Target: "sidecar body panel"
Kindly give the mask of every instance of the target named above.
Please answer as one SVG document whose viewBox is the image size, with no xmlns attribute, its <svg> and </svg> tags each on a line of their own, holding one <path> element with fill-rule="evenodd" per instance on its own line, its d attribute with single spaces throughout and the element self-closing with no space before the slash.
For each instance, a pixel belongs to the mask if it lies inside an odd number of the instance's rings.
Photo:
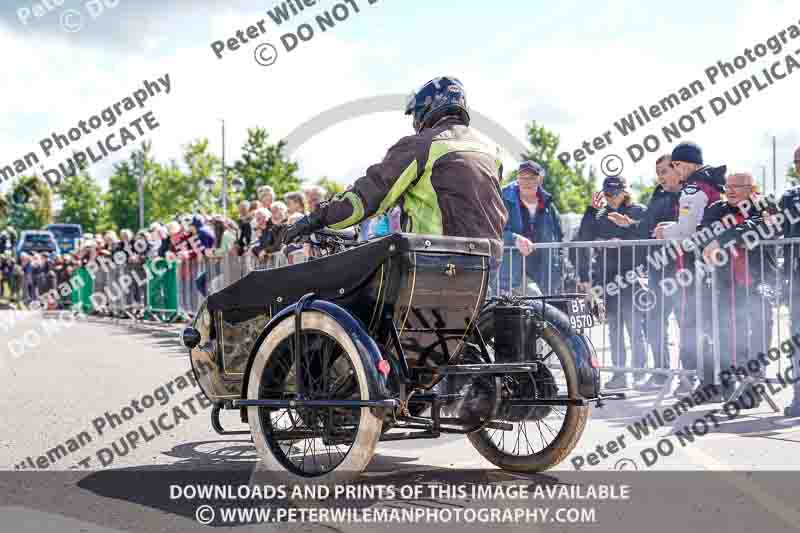
<svg viewBox="0 0 800 533">
<path fill-rule="evenodd" d="M 383 312 L 390 313 L 397 328 L 409 367 L 434 367 L 446 364 L 460 352 L 467 331 L 476 318 L 485 298 L 489 272 L 489 256 L 477 254 L 429 251 L 423 246 L 410 249 L 399 258 L 401 263 L 394 273 L 401 279 L 397 293 Z"/>
<path fill-rule="evenodd" d="M 338 254 L 304 263 L 271 270 L 257 270 L 208 298 L 195 319 L 194 327 L 201 333 L 201 343 L 192 350 L 192 363 L 197 371 L 201 362 L 209 375 L 199 375 L 204 392 L 214 401 L 241 398 L 248 367 L 264 331 L 278 315 L 308 293 L 314 293 L 317 300 L 332 302 L 352 316 L 381 350 L 388 350 L 391 326 L 397 329 L 410 368 L 445 364 L 459 353 L 467 330 L 476 318 L 486 295 L 492 246 L 488 240 L 407 234 L 394 234 Z"/>
</svg>

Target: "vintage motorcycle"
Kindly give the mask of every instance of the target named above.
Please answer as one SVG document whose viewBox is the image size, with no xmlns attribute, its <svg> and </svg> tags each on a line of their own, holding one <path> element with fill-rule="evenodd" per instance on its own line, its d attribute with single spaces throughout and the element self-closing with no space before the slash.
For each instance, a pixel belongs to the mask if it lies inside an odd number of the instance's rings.
<svg viewBox="0 0 800 533">
<path fill-rule="evenodd" d="M 265 469 L 290 482 L 339 483 L 357 478 L 370 461 L 379 441 L 434 438 L 447 433 L 463 434 L 482 456 L 505 471 L 538 472 L 558 464 L 574 449 L 584 429 L 591 404 L 623 395 L 600 395 L 598 361 L 584 329 L 593 326 L 595 319 L 581 294 L 529 297 L 488 297 L 492 250 L 488 240 L 397 233 L 358 245 L 343 234 L 325 230 L 313 236 L 325 256 L 305 263 L 271 270 L 257 270 L 207 298 L 182 338 L 203 391 L 213 403 L 212 426 L 221 435 L 249 432 L 224 430 L 219 419 L 221 409 L 240 410 Z"/>
</svg>

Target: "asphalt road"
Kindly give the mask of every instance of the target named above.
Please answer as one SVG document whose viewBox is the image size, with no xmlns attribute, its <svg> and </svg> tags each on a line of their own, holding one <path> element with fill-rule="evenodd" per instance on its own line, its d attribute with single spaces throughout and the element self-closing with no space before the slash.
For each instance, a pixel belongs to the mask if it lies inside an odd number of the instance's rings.
<svg viewBox="0 0 800 533">
<path fill-rule="evenodd" d="M 169 485 L 191 483 L 247 483 L 258 460 L 248 435 L 221 437 L 211 430 L 208 407 L 190 379 L 186 351 L 178 342 L 178 326 L 135 328 L 99 320 L 44 319 L 37 313 L 0 312 L 0 369 L 4 401 L 0 410 L 4 428 L 0 442 L 0 521 L 16 526 L 2 531 L 183 531 L 201 528 L 194 518 L 198 501 L 171 500 Z M 503 473 L 481 458 L 463 436 L 449 436 L 436 440 L 382 443 L 362 480 L 370 484 L 524 484 L 529 487 L 578 483 L 631 483 L 636 492 L 628 502 L 600 502 L 595 524 L 515 524 L 501 526 L 513 530 L 572 530 L 580 528 L 621 531 L 636 530 L 789 530 L 800 524 L 794 473 L 800 468 L 800 419 L 787 419 L 766 405 L 731 418 L 711 411 L 721 406 L 697 407 L 637 440 L 631 425 L 653 410 L 656 393 L 632 393 L 630 399 L 595 409 L 576 451 L 553 471 L 535 477 Z M 424 502 L 406 502 L 402 505 L 446 510 L 476 503 L 463 498 L 428 499 Z M 316 531 L 332 527 L 300 519 L 268 527 L 290 531 Z M 389 524 L 386 529 L 441 530 L 442 524 Z M 246 429 L 234 415 L 223 413 L 223 424 L 232 429 Z M 374 524 L 339 524 L 334 528 L 341 531 L 374 529 Z M 787 388 L 772 395 L 781 409 L 792 397 Z M 132 431 L 140 435 L 134 447 L 124 437 Z M 453 529 L 485 528 L 487 524 L 471 523 Z M 237 531 L 267 527 L 261 524 L 233 527 Z M 667 395 L 660 413 L 677 400 Z M 513 507 L 514 501 L 505 499 L 492 505 Z M 214 522 L 216 528 L 228 529 L 226 524 Z M 375 500 L 371 506 L 388 504 Z"/>
</svg>

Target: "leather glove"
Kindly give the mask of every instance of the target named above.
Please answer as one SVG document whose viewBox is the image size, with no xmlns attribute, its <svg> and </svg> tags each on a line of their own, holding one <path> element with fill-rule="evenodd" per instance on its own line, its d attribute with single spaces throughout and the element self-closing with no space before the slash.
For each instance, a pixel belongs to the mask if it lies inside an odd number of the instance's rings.
<svg viewBox="0 0 800 533">
<path fill-rule="evenodd" d="M 325 227 L 325 226 L 318 211 L 311 214 L 304 216 L 295 223 L 289 226 L 286 230 L 283 236 L 283 244 L 287 245 L 292 243 L 302 236 L 310 234 Z"/>
</svg>

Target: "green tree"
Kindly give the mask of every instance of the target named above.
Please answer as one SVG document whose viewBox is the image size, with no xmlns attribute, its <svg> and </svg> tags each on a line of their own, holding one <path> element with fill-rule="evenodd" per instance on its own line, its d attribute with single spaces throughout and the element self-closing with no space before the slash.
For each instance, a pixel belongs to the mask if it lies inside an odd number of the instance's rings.
<svg viewBox="0 0 800 533">
<path fill-rule="evenodd" d="M 11 207 L 8 199 L 8 195 L 2 194 L 0 197 L 0 228 L 5 228 L 8 224 L 8 219 L 10 212 Z"/>
<path fill-rule="evenodd" d="M 65 178 L 59 186 L 58 193 L 62 200 L 62 207 L 56 221 L 62 223 L 80 224 L 85 232 L 97 233 L 100 225 L 105 217 L 103 212 L 105 204 L 102 200 L 102 192 L 100 187 L 84 168 L 79 173 Z"/>
<path fill-rule="evenodd" d="M 192 142 L 184 147 L 183 162 L 188 172 L 182 171 L 174 160 L 168 165 L 154 165 L 152 174 L 146 182 L 146 196 L 158 199 L 147 214 L 147 220 L 167 221 L 178 214 L 192 212 L 211 213 L 220 211 L 221 183 L 215 178 L 219 175 L 220 159 L 208 152 L 209 142 L 204 138 Z M 206 183 L 215 182 L 210 188 Z"/>
<path fill-rule="evenodd" d="M 787 178 L 791 184 L 800 184 L 800 176 L 797 172 L 793 164 L 788 167 L 787 173 Z"/>
<path fill-rule="evenodd" d="M 644 205 L 648 204 L 656 187 L 655 183 L 648 185 L 644 184 L 643 180 L 640 178 L 630 186 L 634 193 L 634 201 Z"/>
<path fill-rule="evenodd" d="M 150 183 L 153 179 L 153 174 L 160 169 L 160 165 L 153 160 L 151 153 L 152 143 L 143 142 L 140 148 L 132 153 L 129 159 L 115 165 L 114 172 L 109 180 L 109 189 L 105 196 L 108 207 L 108 216 L 110 224 L 117 229 L 139 229 L 138 194 L 138 186 L 139 168 L 136 159 L 141 157 L 144 162 L 144 186 L 145 226 L 149 220 L 153 220 L 151 213 L 156 206 L 152 192 L 153 187 Z"/>
<path fill-rule="evenodd" d="M 528 137 L 531 148 L 523 157 L 537 162 L 545 168 L 547 174 L 543 182 L 544 189 L 553 196 L 553 200 L 560 213 L 583 212 L 591 200 L 591 194 L 595 187 L 596 177 L 593 169 L 589 170 L 588 177 L 584 177 L 584 166 L 579 164 L 572 167 L 564 165 L 557 157 L 560 140 L 559 136 L 534 121 L 528 127 Z M 511 173 L 510 179 L 516 179 L 516 171 Z"/>
<path fill-rule="evenodd" d="M 342 184 L 327 177 L 323 177 L 319 179 L 313 184 L 321 186 L 326 189 L 329 197 L 344 192 L 347 188 Z"/>
<path fill-rule="evenodd" d="M 188 144 L 185 148 L 183 159 L 185 164 L 188 169 L 188 173 L 185 177 L 182 187 L 186 189 L 185 199 L 191 202 L 193 206 L 199 206 L 193 210 L 208 213 L 221 211 L 221 201 L 222 183 L 218 178 L 221 174 L 221 159 L 209 152 L 209 142 L 206 137 Z M 229 199 L 232 190 L 230 173 L 227 174 L 227 188 Z M 210 182 L 215 182 L 212 187 L 207 186 Z"/>
<path fill-rule="evenodd" d="M 8 212 L 7 221 L 18 231 L 27 230 L 39 230 L 52 222 L 52 191 L 44 180 L 34 175 L 32 176 L 22 176 L 15 180 L 7 196 Z"/>
<path fill-rule="evenodd" d="M 588 175 L 584 178 L 582 166 L 576 169 L 572 178 L 571 189 L 569 192 L 569 202 L 571 206 L 577 206 L 576 212 L 583 213 L 591 201 L 593 193 L 597 191 L 598 183 L 598 178 L 593 166 L 589 167 Z"/>
<path fill-rule="evenodd" d="M 272 186 L 278 198 L 285 193 L 299 189 L 300 182 L 296 174 L 298 168 L 297 164 L 287 159 L 283 154 L 285 142 L 281 141 L 274 145 L 268 142 L 268 134 L 264 128 L 248 129 L 248 138 L 243 147 L 241 158 L 234 163 L 233 170 L 244 182 L 243 194 L 246 199 L 254 199 L 259 186 L 266 185 Z"/>
</svg>

